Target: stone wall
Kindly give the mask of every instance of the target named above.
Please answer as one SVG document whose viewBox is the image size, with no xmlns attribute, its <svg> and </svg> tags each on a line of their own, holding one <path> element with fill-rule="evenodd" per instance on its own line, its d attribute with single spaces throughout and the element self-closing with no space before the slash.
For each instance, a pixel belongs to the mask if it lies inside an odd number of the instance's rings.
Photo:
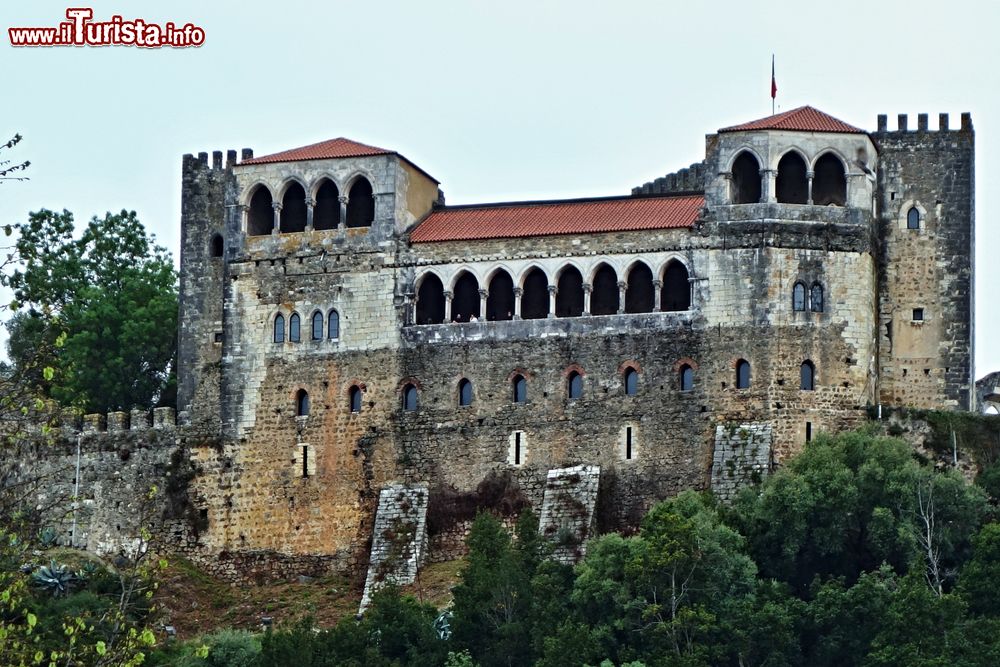
<svg viewBox="0 0 1000 667">
<path fill-rule="evenodd" d="M 742 488 L 760 483 L 772 470 L 774 463 L 772 456 L 772 429 L 770 423 L 736 423 L 716 426 L 711 485 L 713 493 L 724 502 L 731 501 Z"/>
<path fill-rule="evenodd" d="M 595 525 L 595 510 L 600 481 L 600 470 L 599 466 L 581 465 L 567 468 L 548 470 L 538 532 L 553 544 L 552 559 L 563 563 L 572 564 L 580 560 L 586 553 L 586 541 L 594 535 Z"/>
<path fill-rule="evenodd" d="M 426 516 L 428 501 L 428 489 L 426 484 L 411 485 L 389 484 L 381 490 L 373 528 L 372 546 L 362 600 L 358 611 L 362 614 L 370 602 L 371 595 L 385 584 L 406 585 L 414 582 L 418 569 L 426 558 L 427 537 Z"/>
</svg>

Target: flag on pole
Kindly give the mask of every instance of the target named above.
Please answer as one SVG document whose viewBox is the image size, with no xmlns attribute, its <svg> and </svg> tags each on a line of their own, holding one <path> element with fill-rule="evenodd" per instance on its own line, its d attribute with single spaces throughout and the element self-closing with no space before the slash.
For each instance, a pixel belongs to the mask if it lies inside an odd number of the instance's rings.
<svg viewBox="0 0 1000 667">
<path fill-rule="evenodd" d="M 771 91 L 771 97 L 774 101 L 777 92 L 777 88 L 775 76 L 775 71 L 774 56 L 772 53 L 772 68 Z"/>
</svg>

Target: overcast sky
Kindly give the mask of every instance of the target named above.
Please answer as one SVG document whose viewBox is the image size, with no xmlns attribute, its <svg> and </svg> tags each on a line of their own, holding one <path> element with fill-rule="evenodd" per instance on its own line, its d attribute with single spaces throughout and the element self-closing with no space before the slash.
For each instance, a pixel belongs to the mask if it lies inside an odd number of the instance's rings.
<svg viewBox="0 0 1000 667">
<path fill-rule="evenodd" d="M 133 209 L 176 258 L 179 238 L 181 154 L 252 147 L 257 155 L 340 136 L 399 151 L 440 180 L 449 203 L 624 194 L 633 186 L 703 159 L 704 135 L 718 128 L 770 114 L 770 54 L 776 54 L 779 111 L 808 103 L 852 124 L 874 131 L 877 113 L 906 113 L 928 112 L 935 128 L 937 113 L 972 112 L 977 134 L 977 276 L 976 339 L 977 377 L 1000 368 L 1000 347 L 993 336 L 1000 328 L 1000 247 L 995 228 L 997 159 L 1000 149 L 998 40 L 1000 4 L 991 2 L 769 2 L 485 1 L 361 2 L 105 2 L 93 5 L 96 20 L 118 15 L 155 22 L 195 23 L 206 31 L 206 44 L 193 49 L 83 48 L 10 48 L 6 27 L 57 25 L 68 4 L 37 0 L 2 6 L 0 135 L 23 134 L 24 142 L 9 157 L 31 160 L 30 182 L 0 184 L 0 223 L 21 221 L 36 208 L 70 209 L 81 222 L 109 210 Z"/>
</svg>

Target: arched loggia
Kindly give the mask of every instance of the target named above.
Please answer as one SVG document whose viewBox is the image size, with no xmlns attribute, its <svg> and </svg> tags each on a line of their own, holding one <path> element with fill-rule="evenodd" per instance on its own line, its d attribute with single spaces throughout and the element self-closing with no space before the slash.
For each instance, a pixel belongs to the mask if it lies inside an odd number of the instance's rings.
<svg viewBox="0 0 1000 667">
<path fill-rule="evenodd" d="M 653 311 L 655 296 L 652 272 L 644 262 L 636 262 L 628 272 L 625 300 L 625 313 L 641 313 Z"/>
<path fill-rule="evenodd" d="M 469 272 L 464 270 L 455 283 L 452 300 L 451 319 L 455 322 L 470 322 L 474 316 L 477 320 L 480 315 L 480 298 L 478 280 Z"/>
<path fill-rule="evenodd" d="M 416 324 L 439 324 L 444 322 L 445 312 L 445 302 L 443 286 L 439 278 L 434 273 L 427 273 L 421 281 L 417 292 L 416 315 Z"/>
<path fill-rule="evenodd" d="M 514 286 L 511 276 L 504 269 L 498 269 L 489 281 L 486 309 L 486 317 L 489 321 L 512 320 L 515 309 Z"/>
<path fill-rule="evenodd" d="M 584 300 L 583 279 L 581 273 L 576 267 L 568 265 L 560 273 L 557 281 L 556 312 L 556 317 L 577 317 L 582 315 L 584 308 Z"/>
<path fill-rule="evenodd" d="M 674 311 L 684 311 L 690 308 L 691 301 L 690 296 L 691 290 L 687 268 L 679 260 L 671 260 L 665 268 L 662 281 L 661 296 L 661 311 L 669 312 Z"/>
<path fill-rule="evenodd" d="M 596 315 L 603 315 L 614 314 L 618 312 L 620 303 L 620 296 L 617 275 L 613 268 L 607 264 L 602 264 L 594 274 L 591 301 L 591 314 Z"/>
</svg>

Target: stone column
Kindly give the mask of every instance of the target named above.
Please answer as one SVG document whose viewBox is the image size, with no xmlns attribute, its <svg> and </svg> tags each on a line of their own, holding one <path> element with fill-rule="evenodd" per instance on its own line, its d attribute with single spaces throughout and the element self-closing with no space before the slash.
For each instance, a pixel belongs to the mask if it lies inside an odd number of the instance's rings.
<svg viewBox="0 0 1000 667">
<path fill-rule="evenodd" d="M 346 229 L 347 207 L 349 200 L 347 195 L 340 195 L 338 199 L 340 207 L 340 212 L 338 228 L 340 230 Z"/>
<path fill-rule="evenodd" d="M 453 294 L 450 290 L 446 290 L 443 292 L 445 299 L 445 316 L 444 320 L 446 324 L 452 322 L 452 304 Z"/>
<path fill-rule="evenodd" d="M 549 311 L 547 317 L 550 318 L 555 318 L 556 305 L 557 285 L 548 285 L 549 299 Z"/>
<path fill-rule="evenodd" d="M 653 281 L 654 291 L 654 297 L 653 312 L 659 312 L 661 304 L 662 281 L 658 279 Z"/>
<path fill-rule="evenodd" d="M 721 172 L 719 175 L 725 180 L 726 188 L 726 203 L 735 203 L 735 196 L 733 182 L 733 177 L 731 172 Z"/>
<path fill-rule="evenodd" d="M 480 303 L 480 314 L 479 318 L 482 320 L 487 320 L 487 306 L 488 290 L 484 289 L 479 289 Z"/>
<path fill-rule="evenodd" d="M 312 197 L 307 197 L 305 200 L 307 211 L 307 216 L 305 230 L 308 231 L 313 231 L 313 221 L 315 201 Z"/>
<path fill-rule="evenodd" d="M 514 320 L 521 320 L 521 306 L 523 293 L 523 289 L 519 287 L 514 288 L 515 306 L 513 317 Z"/>
<path fill-rule="evenodd" d="M 623 314 L 625 311 L 625 303 L 627 283 L 624 281 L 620 281 L 617 283 L 619 291 L 619 303 L 618 314 Z"/>
<path fill-rule="evenodd" d="M 275 235 L 279 233 L 280 229 L 280 216 L 282 205 L 280 202 L 273 202 L 272 205 L 274 213 L 273 214 L 273 221 L 272 234 Z"/>
<path fill-rule="evenodd" d="M 249 212 L 250 208 L 249 205 L 239 205 L 238 209 L 240 216 L 240 229 L 244 235 L 249 235 Z"/>
<path fill-rule="evenodd" d="M 811 171 L 807 171 L 807 204 L 812 205 L 813 203 L 813 194 L 812 196 L 813 188 L 814 172 L 810 170 Z"/>
<path fill-rule="evenodd" d="M 776 203 L 776 170 L 768 169 L 761 169 L 762 179 L 762 202 L 767 203 Z"/>
<path fill-rule="evenodd" d="M 584 301 L 583 316 L 591 316 L 591 301 L 592 285 L 588 283 L 583 283 L 582 287 L 584 294 Z"/>
</svg>

